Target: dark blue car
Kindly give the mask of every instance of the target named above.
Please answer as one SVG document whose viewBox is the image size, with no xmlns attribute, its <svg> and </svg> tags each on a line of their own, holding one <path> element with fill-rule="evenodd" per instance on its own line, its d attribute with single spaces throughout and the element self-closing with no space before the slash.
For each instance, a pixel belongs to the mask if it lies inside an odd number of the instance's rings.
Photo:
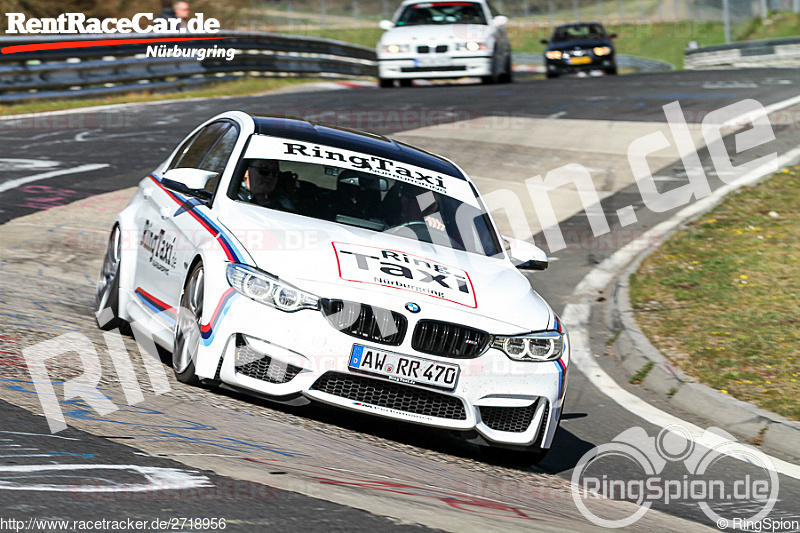
<svg viewBox="0 0 800 533">
<path fill-rule="evenodd" d="M 562 74 L 571 73 L 581 71 L 602 70 L 607 74 L 617 74 L 617 68 L 614 47 L 612 41 L 617 35 L 607 33 L 602 24 L 594 22 L 566 24 L 556 27 L 550 39 L 540 41 L 547 46 L 544 54 L 545 58 L 546 74 L 548 78 L 554 78 Z"/>
</svg>

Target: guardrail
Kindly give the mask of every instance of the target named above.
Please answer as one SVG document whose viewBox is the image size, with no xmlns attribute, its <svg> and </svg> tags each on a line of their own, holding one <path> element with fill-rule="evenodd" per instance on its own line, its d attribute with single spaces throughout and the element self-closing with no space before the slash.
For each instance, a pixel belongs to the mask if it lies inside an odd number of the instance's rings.
<svg viewBox="0 0 800 533">
<path fill-rule="evenodd" d="M 800 37 L 751 41 L 693 49 L 686 49 L 684 55 L 684 68 L 689 69 L 732 68 L 775 67 L 795 67 L 800 66 Z"/>
<path fill-rule="evenodd" d="M 84 44 L 88 41 L 108 41 L 107 45 L 78 48 L 34 51 L 0 54 L 0 104 L 32 100 L 78 98 L 146 90 L 177 90 L 217 81 L 228 80 L 255 74 L 263 76 L 317 76 L 342 77 L 377 76 L 375 53 L 373 49 L 329 39 L 257 32 L 224 31 L 216 34 L 209 40 L 162 43 L 149 41 L 171 37 L 163 34 L 87 35 L 56 35 L 0 38 L 0 48 L 18 45 L 33 45 L 68 40 Z M 200 49 L 216 49 L 236 49 L 235 56 L 229 61 L 224 57 L 206 57 L 199 61 L 197 55 Z M 176 46 L 195 57 L 156 57 L 159 50 L 173 51 Z M 142 43 L 114 44 L 115 40 L 144 40 Z M 199 35 L 180 35 L 186 37 Z"/>
</svg>

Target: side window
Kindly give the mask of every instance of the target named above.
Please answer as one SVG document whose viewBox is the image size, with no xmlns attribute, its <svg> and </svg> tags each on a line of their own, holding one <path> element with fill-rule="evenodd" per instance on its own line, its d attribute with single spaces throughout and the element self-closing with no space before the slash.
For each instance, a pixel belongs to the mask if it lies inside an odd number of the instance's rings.
<svg viewBox="0 0 800 533">
<path fill-rule="evenodd" d="M 182 144 L 167 169 L 170 170 L 174 168 L 178 168 L 178 165 L 187 152 L 190 148 L 195 140 L 202 134 L 204 130 L 200 130 Z"/>
<path fill-rule="evenodd" d="M 212 148 L 219 138 L 231 125 L 226 122 L 217 122 L 206 127 L 197 134 L 192 137 L 181 149 L 167 170 L 175 168 L 199 168 L 207 152 Z"/>
</svg>

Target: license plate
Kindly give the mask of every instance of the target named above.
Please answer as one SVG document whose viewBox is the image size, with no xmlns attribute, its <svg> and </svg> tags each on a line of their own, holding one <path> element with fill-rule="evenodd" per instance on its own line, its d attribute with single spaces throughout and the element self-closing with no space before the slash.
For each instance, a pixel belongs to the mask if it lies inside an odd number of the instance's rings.
<svg viewBox="0 0 800 533">
<path fill-rule="evenodd" d="M 420 67 L 435 67 L 452 66 L 452 59 L 449 57 L 427 57 L 425 58 L 421 58 L 415 59 L 415 66 Z"/>
<path fill-rule="evenodd" d="M 460 370 L 458 365 L 430 360 L 413 356 L 399 354 L 355 344 L 353 347 L 348 368 L 365 373 L 384 377 L 397 382 L 434 387 L 451 391 L 455 389 Z"/>
<path fill-rule="evenodd" d="M 576 57 L 570 58 L 569 62 L 570 62 L 571 65 L 578 65 L 591 63 L 591 61 L 592 61 L 590 57 L 582 56 L 584 57 Z"/>
</svg>

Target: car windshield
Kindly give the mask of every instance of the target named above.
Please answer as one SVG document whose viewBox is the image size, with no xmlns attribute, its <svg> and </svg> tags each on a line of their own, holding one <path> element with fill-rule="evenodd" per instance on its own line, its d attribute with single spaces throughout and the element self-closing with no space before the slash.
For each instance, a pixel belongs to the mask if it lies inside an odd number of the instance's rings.
<svg viewBox="0 0 800 533">
<path fill-rule="evenodd" d="M 585 24 L 583 25 L 564 26 L 556 29 L 551 40 L 551 42 L 585 40 L 597 40 L 604 39 L 606 35 L 604 29 L 599 24 Z"/>
<path fill-rule="evenodd" d="M 451 196 L 404 181 L 339 166 L 273 159 L 245 159 L 232 185 L 231 196 L 238 200 L 267 208 L 400 236 L 482 255 L 494 256 L 502 252 L 489 216 L 476 206 L 482 205 L 473 197 L 470 203 L 463 202 Z M 451 178 L 470 190 L 466 182 L 457 178 Z"/>
<path fill-rule="evenodd" d="M 475 24 L 486 25 L 486 19 L 480 5 L 472 2 L 427 2 L 423 3 L 410 4 L 403 10 L 396 22 L 396 26 L 424 25 L 437 24 Z"/>
</svg>

